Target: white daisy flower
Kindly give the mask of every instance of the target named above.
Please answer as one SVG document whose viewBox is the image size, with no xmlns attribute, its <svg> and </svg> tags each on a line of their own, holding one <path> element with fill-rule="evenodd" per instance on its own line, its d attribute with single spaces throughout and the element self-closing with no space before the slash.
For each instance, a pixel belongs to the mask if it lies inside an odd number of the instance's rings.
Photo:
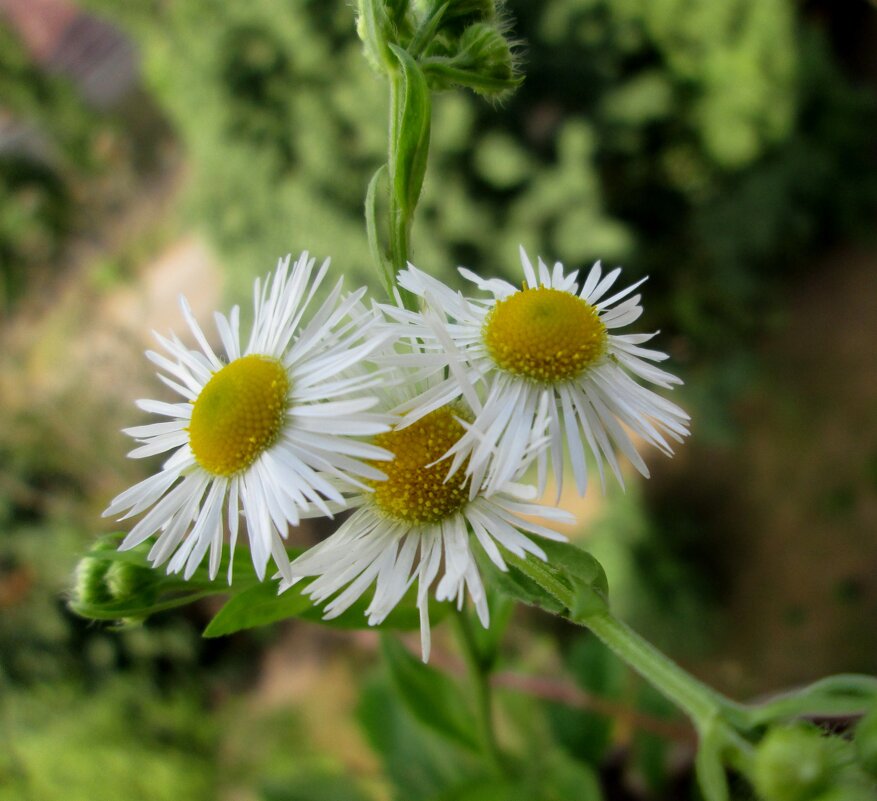
<svg viewBox="0 0 877 801">
<path fill-rule="evenodd" d="M 370 626 L 381 623 L 414 583 L 418 582 L 417 605 L 420 611 L 422 654 L 426 662 L 430 652 L 429 592 L 434 583 L 437 601 L 455 601 L 460 607 L 468 593 L 483 626 L 489 625 L 489 612 L 484 589 L 473 551 L 477 543 L 501 570 L 507 569 L 498 545 L 519 556 L 530 553 L 544 560 L 546 554 L 528 535 L 564 540 L 562 535 L 532 518 L 569 524 L 575 519 L 563 510 L 530 503 L 536 496 L 536 489 L 509 482 L 495 491 L 469 491 L 470 479 L 461 471 L 449 478 L 446 462 L 438 461 L 465 434 L 464 411 L 458 406 L 444 406 L 421 417 L 414 423 L 373 437 L 374 444 L 395 454 L 394 460 L 381 466 L 388 479 L 371 483 L 373 492 L 363 492 L 348 502 L 357 509 L 332 535 L 292 562 L 290 569 L 296 578 L 281 583 L 281 592 L 305 577 L 316 577 L 303 591 L 319 603 L 331 598 L 325 607 L 327 619 L 341 614 L 374 584 L 374 593 L 366 612 Z"/>
<path fill-rule="evenodd" d="M 425 352 L 416 358 L 447 378 L 422 395 L 395 410 L 413 419 L 463 395 L 476 412 L 472 425 L 452 450 L 451 473 L 465 464 L 474 488 L 485 480 L 491 492 L 515 475 L 528 449 L 537 453 L 539 491 L 545 490 L 549 461 L 556 481 L 558 498 L 562 489 L 564 447 L 568 451 L 578 492 L 585 494 L 588 475 L 586 450 L 592 454 L 605 487 L 604 462 L 624 485 L 616 451 L 623 453 L 646 478 L 650 473 L 625 427 L 669 456 L 673 454 L 669 440 L 680 442 L 688 433 L 689 416 L 680 408 L 643 385 L 650 383 L 669 390 L 682 380 L 654 365 L 668 358 L 666 353 L 642 347 L 655 333 L 615 333 L 641 316 L 640 294 L 631 294 L 645 279 L 609 295 L 621 271 L 617 268 L 604 275 L 598 261 L 581 283 L 576 270 L 567 274 L 559 262 L 550 270 L 540 258 L 536 270 L 521 248 L 524 281 L 520 289 L 500 279 L 484 280 L 461 267 L 460 274 L 494 297 L 483 299 L 467 298 L 412 266 L 399 274 L 400 286 L 427 301 L 423 315 L 387 306 L 384 310 L 424 342 Z M 540 413 L 547 408 L 548 448 L 533 449 L 533 439 L 544 436 Z"/>
<path fill-rule="evenodd" d="M 214 578 L 219 568 L 226 526 L 232 552 L 237 539 L 240 513 L 244 515 L 255 571 L 261 580 L 270 557 L 287 576 L 290 562 L 283 545 L 289 524 L 298 524 L 301 510 L 315 508 L 330 515 L 327 501 L 343 505 L 342 487 L 362 489 L 383 475 L 374 464 L 392 457 L 379 447 L 356 439 L 388 430 L 389 416 L 365 411 L 376 405 L 376 397 L 350 395 L 368 391 L 384 379 L 378 372 L 348 372 L 386 341 L 386 331 L 379 332 L 376 321 L 355 321 L 349 316 L 365 289 L 342 298 L 340 280 L 307 323 L 302 320 L 330 265 L 327 259 L 318 270 L 306 251 L 291 268 L 289 256 L 279 262 L 276 272 L 263 283 L 257 280 L 254 289 L 254 320 L 247 346 L 241 347 L 238 306 L 227 317 L 215 312 L 215 320 L 224 355 L 217 355 L 182 297 L 182 313 L 200 349 L 190 349 L 175 336 L 155 335 L 168 355 L 148 351 L 146 356 L 160 368 L 159 378 L 184 399 L 176 403 L 140 399 L 140 409 L 169 419 L 124 430 L 142 444 L 128 455 L 137 458 L 173 451 L 159 472 L 116 496 L 103 516 L 125 513 L 121 520 L 146 512 L 119 546 L 127 550 L 158 534 L 148 558 L 156 566 L 168 561 L 168 572 L 181 572 L 189 579 L 209 549 L 209 575 Z"/>
</svg>

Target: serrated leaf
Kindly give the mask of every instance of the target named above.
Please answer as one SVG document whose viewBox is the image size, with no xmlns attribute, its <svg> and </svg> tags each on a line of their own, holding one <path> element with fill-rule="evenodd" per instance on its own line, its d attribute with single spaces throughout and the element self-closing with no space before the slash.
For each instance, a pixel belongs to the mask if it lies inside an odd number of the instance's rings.
<svg viewBox="0 0 877 801">
<path fill-rule="evenodd" d="M 465 699 L 454 682 L 444 674 L 418 660 L 396 638 L 385 637 L 381 646 L 393 681 L 409 710 L 418 721 L 450 740 L 469 749 L 478 750 L 479 746 L 476 734 L 477 724 Z"/>
<path fill-rule="evenodd" d="M 401 84 L 397 89 L 400 94 L 397 118 L 394 122 L 393 158 L 391 163 L 393 190 L 396 202 L 406 218 L 410 218 L 417 204 L 420 194 L 426 169 L 430 135 L 431 107 L 430 91 L 420 66 L 405 50 L 391 43 L 390 48 L 398 61 L 401 71 Z"/>
</svg>

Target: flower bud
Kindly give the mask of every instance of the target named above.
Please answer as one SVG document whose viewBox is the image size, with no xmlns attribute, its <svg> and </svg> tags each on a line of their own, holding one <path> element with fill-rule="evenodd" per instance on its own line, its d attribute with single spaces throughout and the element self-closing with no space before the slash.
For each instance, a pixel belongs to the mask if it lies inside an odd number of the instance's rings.
<svg viewBox="0 0 877 801">
<path fill-rule="evenodd" d="M 830 788 L 839 770 L 839 758 L 837 745 L 832 738 L 824 736 L 817 728 L 805 725 L 779 727 L 769 731 L 756 750 L 753 780 L 757 792 L 767 801 L 815 801 L 819 795 Z"/>
<path fill-rule="evenodd" d="M 78 605 L 99 605 L 111 602 L 113 600 L 105 580 L 107 572 L 112 563 L 106 556 L 102 556 L 100 552 L 111 552 L 115 550 L 113 544 L 107 541 L 99 541 L 92 549 L 91 553 L 80 560 L 76 568 L 73 592 L 73 604 Z"/>
<path fill-rule="evenodd" d="M 136 617 L 142 618 L 157 601 L 161 587 L 162 576 L 149 566 L 146 557 L 149 546 L 145 544 L 125 554 L 117 553 L 118 537 L 109 537 L 97 541 L 86 556 L 82 558 L 77 566 L 70 608 L 79 615 L 93 619 L 114 620 Z"/>
<path fill-rule="evenodd" d="M 468 26 L 459 38 L 450 43 L 445 57 L 424 63 L 424 70 L 435 88 L 444 89 L 454 85 L 465 86 L 484 96 L 498 97 L 516 88 L 520 81 L 516 68 L 512 44 L 499 29 L 484 23 L 475 23 Z"/>
<path fill-rule="evenodd" d="M 146 566 L 125 561 L 114 561 L 109 566 L 105 574 L 105 584 L 114 602 L 133 602 L 141 606 L 150 606 L 157 598 L 159 580 L 155 570 Z"/>
</svg>

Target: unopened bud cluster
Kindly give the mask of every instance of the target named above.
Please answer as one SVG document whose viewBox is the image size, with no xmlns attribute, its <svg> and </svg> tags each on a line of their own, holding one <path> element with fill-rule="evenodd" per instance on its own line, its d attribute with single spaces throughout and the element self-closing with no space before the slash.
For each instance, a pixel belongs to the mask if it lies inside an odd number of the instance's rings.
<svg viewBox="0 0 877 801">
<path fill-rule="evenodd" d="M 830 735 L 815 725 L 802 723 L 778 726 L 768 732 L 756 750 L 753 777 L 755 788 L 763 801 L 862 801 L 877 798 L 877 776 L 874 772 L 874 758 L 877 753 L 877 712 L 862 720 L 857 728 L 853 741 L 837 735 Z"/>
<path fill-rule="evenodd" d="M 136 559 L 137 553 L 121 556 L 117 550 L 118 542 L 110 539 L 99 540 L 87 555 L 81 559 L 77 566 L 71 608 L 93 617 L 114 616 L 96 614 L 103 610 L 109 613 L 119 610 L 118 618 L 130 622 L 139 615 L 125 615 L 123 610 L 148 610 L 158 598 L 160 576 L 147 564 L 144 553 L 142 559 Z"/>
<path fill-rule="evenodd" d="M 432 89 L 438 91 L 458 86 L 466 87 L 484 96 L 497 99 L 514 90 L 520 83 L 513 43 L 507 35 L 507 28 L 497 0 L 363 0 L 359 0 L 357 31 L 364 44 L 366 56 L 373 67 L 384 73 L 396 68 L 390 45 L 401 47 L 416 59 Z"/>
</svg>

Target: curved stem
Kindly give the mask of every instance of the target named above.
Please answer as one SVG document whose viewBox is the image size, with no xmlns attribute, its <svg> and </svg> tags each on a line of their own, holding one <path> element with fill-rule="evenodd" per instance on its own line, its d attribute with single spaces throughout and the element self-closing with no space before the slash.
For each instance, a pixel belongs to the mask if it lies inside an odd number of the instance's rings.
<svg viewBox="0 0 877 801">
<path fill-rule="evenodd" d="M 575 594 L 567 584 L 552 572 L 549 566 L 536 559 L 512 557 L 510 561 L 566 607 L 565 617 L 573 622 L 588 628 L 621 659 L 688 715 L 700 732 L 719 717 L 723 717 L 736 728 L 749 728 L 750 722 L 747 712 L 742 706 L 713 690 L 687 672 L 623 622 L 614 617 L 608 609 L 577 615 L 569 611 L 575 604 Z"/>
<path fill-rule="evenodd" d="M 618 656 L 689 716 L 698 728 L 704 726 L 720 712 L 724 712 L 735 704 L 692 676 L 624 623 L 607 612 L 586 616 L 579 622 L 587 627 Z"/>
<path fill-rule="evenodd" d="M 464 611 L 458 609 L 453 616 L 458 637 L 470 676 L 476 702 L 476 717 L 479 727 L 479 737 L 485 754 L 498 772 L 502 772 L 502 760 L 493 725 L 493 709 L 489 668 L 481 658 L 469 621 Z"/>
<path fill-rule="evenodd" d="M 877 678 L 865 675 L 849 674 L 841 674 L 823 679 L 802 688 L 783 693 L 758 705 L 749 708 L 748 715 L 753 725 L 763 725 L 777 720 L 804 716 L 827 717 L 856 715 L 861 713 L 877 700 Z"/>
</svg>

